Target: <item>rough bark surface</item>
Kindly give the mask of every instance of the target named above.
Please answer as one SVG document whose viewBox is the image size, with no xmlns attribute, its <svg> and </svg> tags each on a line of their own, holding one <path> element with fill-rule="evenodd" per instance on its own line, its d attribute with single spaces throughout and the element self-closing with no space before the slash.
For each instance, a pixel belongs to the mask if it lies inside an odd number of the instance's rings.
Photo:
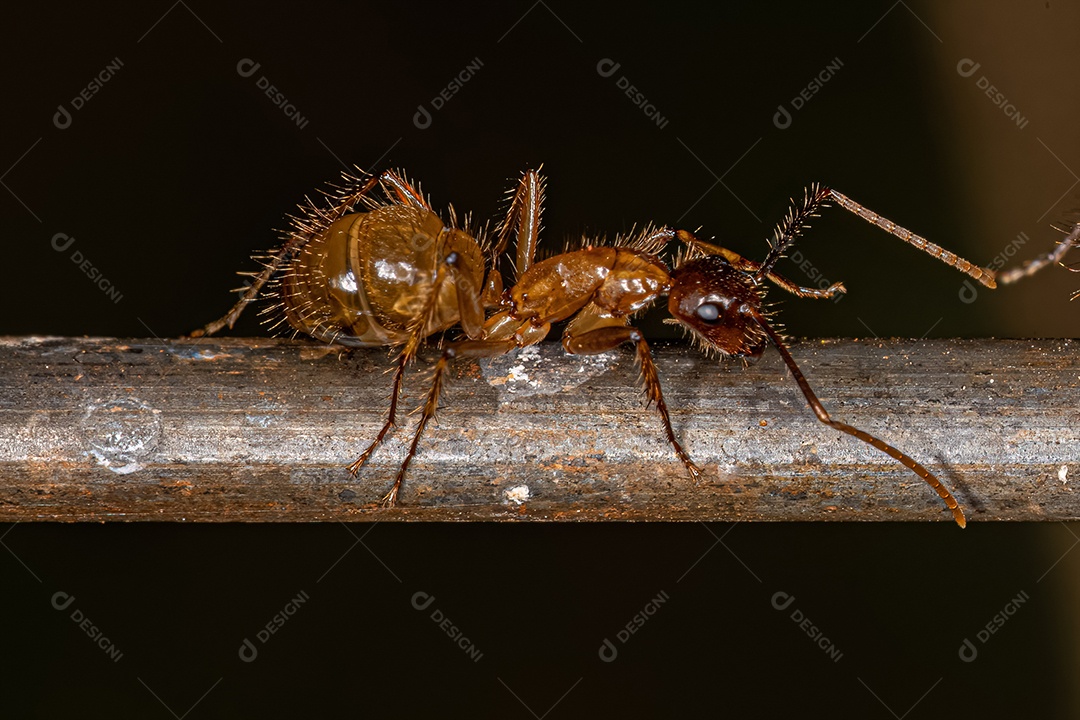
<svg viewBox="0 0 1080 720">
<path fill-rule="evenodd" d="M 753 366 L 707 358 L 679 345 L 653 348 L 676 434 L 705 473 L 695 486 L 666 442 L 655 410 L 645 407 L 632 351 L 572 358 L 550 343 L 491 360 L 455 362 L 436 423 L 430 425 L 407 477 L 399 508 L 379 507 L 405 452 L 429 376 L 430 356 L 408 371 L 399 426 L 355 479 L 344 469 L 378 432 L 387 410 L 391 363 L 385 350 L 341 350 L 304 341 L 235 338 L 189 341 L 0 337 L 0 521 L 57 521 L 600 520 L 880 521 L 952 519 L 926 483 L 879 451 L 818 423 L 775 351 Z M 832 416 L 878 436 L 923 463 L 951 489 L 973 522 L 989 520 L 1067 520 L 1080 515 L 1080 342 L 1067 340 L 818 340 L 793 343 L 793 354 Z"/>
</svg>

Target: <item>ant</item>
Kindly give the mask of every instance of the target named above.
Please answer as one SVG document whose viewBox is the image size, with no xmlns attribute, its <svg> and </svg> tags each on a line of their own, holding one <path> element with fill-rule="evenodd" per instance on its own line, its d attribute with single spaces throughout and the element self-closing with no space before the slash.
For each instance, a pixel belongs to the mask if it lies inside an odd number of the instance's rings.
<svg viewBox="0 0 1080 720">
<path fill-rule="evenodd" d="M 994 289 L 994 272 L 976 266 L 866 208 L 830 187 L 811 185 L 777 225 L 765 261 L 756 262 L 697 238 L 689 231 L 650 226 L 608 245 L 589 245 L 534 262 L 546 182 L 538 171 L 528 170 L 511 192 L 511 205 L 492 245 L 459 227 L 452 209 L 446 224 L 403 176 L 391 171 L 370 177 L 345 175 L 346 184 L 331 195 L 329 209 L 307 201 L 280 248 L 266 258 L 265 267 L 227 315 L 191 335 L 209 335 L 232 323 L 272 277 L 283 271 L 270 293 L 275 302 L 271 308 L 296 330 L 328 342 L 351 346 L 400 346 L 387 420 L 375 439 L 349 468 L 354 477 L 394 425 L 403 372 L 427 337 L 460 324 L 466 338 L 443 344 L 412 441 L 383 505 L 395 506 L 406 474 L 428 422 L 436 412 L 447 366 L 455 359 L 493 357 L 542 341 L 556 322 L 567 321 L 561 343 L 569 354 L 597 354 L 633 343 L 648 403 L 656 406 L 668 442 L 695 482 L 702 474 L 675 436 L 648 341 L 630 321 L 665 295 L 672 322 L 685 328 L 704 352 L 743 358 L 758 358 L 771 343 L 777 349 L 818 420 L 875 447 L 914 472 L 936 491 L 961 527 L 966 526 L 965 514 L 949 490 L 925 467 L 906 454 L 870 434 L 832 418 L 811 389 L 764 304 L 767 280 L 799 298 L 830 298 L 847 291 L 841 282 L 822 289 L 802 287 L 772 270 L 820 210 L 832 202 Z M 512 233 L 517 236 L 516 283 L 504 291 L 497 265 Z M 683 244 L 672 270 L 658 256 L 671 241 Z M 377 187 L 383 191 L 383 201 L 369 195 Z M 490 259 L 491 269 L 484 278 L 484 255 Z M 367 211 L 349 212 L 361 204 Z"/>
</svg>

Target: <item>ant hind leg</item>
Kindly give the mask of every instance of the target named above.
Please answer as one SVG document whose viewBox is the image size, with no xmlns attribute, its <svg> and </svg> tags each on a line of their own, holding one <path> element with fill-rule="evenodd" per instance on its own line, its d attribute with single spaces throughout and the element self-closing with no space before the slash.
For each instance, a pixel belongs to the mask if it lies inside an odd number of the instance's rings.
<svg viewBox="0 0 1080 720">
<path fill-rule="evenodd" d="M 389 413 L 386 421 L 376 437 L 352 464 L 347 467 L 353 477 L 357 476 L 360 470 L 370 457 L 374 451 L 383 441 L 388 432 L 396 425 L 396 413 L 404 371 L 407 364 L 411 358 L 407 350 L 403 348 L 399 356 L 392 386 Z"/>
<path fill-rule="evenodd" d="M 479 340 L 465 340 L 447 345 L 435 366 L 430 389 L 421 411 L 421 416 L 406 456 L 399 469 L 391 489 L 382 499 L 383 506 L 389 508 L 396 504 L 407 470 L 418 449 L 419 442 L 428 423 L 435 415 L 444 381 L 444 374 L 451 360 L 461 357 L 470 357 L 474 358 L 489 357 L 505 354 L 517 346 L 514 340 L 497 341 Z"/>
<path fill-rule="evenodd" d="M 347 184 L 334 193 L 327 193 L 333 204 L 328 209 L 317 206 L 309 197 L 300 207 L 301 214 L 290 217 L 291 229 L 287 232 L 283 245 L 264 258 L 263 270 L 257 273 L 240 273 L 253 279 L 234 306 L 224 316 L 190 333 L 190 337 L 195 338 L 212 335 L 226 327 L 232 328 L 246 307 L 258 297 L 264 285 L 298 252 L 333 223 L 345 215 L 373 189 L 387 173 L 382 176 L 346 176 Z"/>
</svg>

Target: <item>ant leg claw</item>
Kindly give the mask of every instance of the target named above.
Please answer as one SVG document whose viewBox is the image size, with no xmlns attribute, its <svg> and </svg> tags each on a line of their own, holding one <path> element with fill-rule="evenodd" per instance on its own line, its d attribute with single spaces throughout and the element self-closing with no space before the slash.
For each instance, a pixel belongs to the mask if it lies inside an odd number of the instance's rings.
<svg viewBox="0 0 1080 720">
<path fill-rule="evenodd" d="M 348 470 L 355 479 L 360 470 L 366 463 L 376 448 L 381 442 L 387 429 L 393 425 L 388 422 L 386 426 L 375 441 L 364 451 L 360 455 L 352 464 L 348 466 Z"/>
<path fill-rule="evenodd" d="M 366 455 L 361 455 L 356 461 L 348 466 L 348 471 L 354 479 L 357 477 L 360 470 L 366 461 L 367 459 Z"/>
<path fill-rule="evenodd" d="M 396 506 L 399 488 L 396 484 L 382 499 L 379 504 L 383 507 L 388 509 Z"/>
</svg>

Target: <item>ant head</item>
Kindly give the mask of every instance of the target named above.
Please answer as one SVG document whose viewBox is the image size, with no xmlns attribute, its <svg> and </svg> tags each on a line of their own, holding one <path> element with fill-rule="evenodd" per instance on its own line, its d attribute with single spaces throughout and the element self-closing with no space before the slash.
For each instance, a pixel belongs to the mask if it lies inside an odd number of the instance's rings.
<svg viewBox="0 0 1080 720">
<path fill-rule="evenodd" d="M 707 349 L 713 349 L 727 355 L 757 357 L 763 352 L 769 340 L 754 315 L 761 313 L 762 292 L 752 275 L 736 269 L 721 255 L 709 255 L 682 263 L 671 275 L 672 283 L 668 304 L 669 311 L 678 322 L 689 329 L 695 338 Z"/>
</svg>

